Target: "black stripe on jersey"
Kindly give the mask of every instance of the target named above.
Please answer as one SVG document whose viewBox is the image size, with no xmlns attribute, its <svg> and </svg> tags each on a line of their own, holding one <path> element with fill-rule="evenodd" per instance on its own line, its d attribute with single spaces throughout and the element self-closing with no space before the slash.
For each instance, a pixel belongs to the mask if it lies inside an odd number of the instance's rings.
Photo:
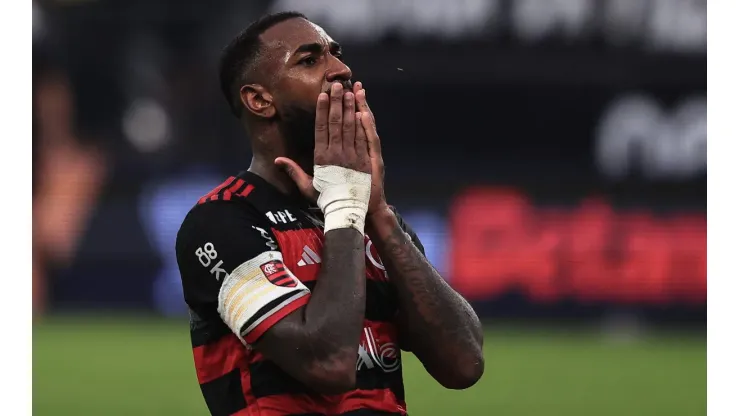
<svg viewBox="0 0 740 416">
<path fill-rule="evenodd" d="M 366 319 L 377 322 L 394 322 L 397 312 L 397 296 L 395 291 L 390 282 L 383 282 L 372 280 L 367 280 L 366 287 L 366 306 L 365 313 Z"/>
<path fill-rule="evenodd" d="M 202 393 L 212 416 L 229 416 L 247 407 L 247 405 L 242 387 L 240 369 L 235 369 L 227 374 L 209 382 L 200 385 Z"/>
<path fill-rule="evenodd" d="M 272 361 L 266 360 L 252 363 L 249 367 L 253 395 L 258 398 L 275 395 L 290 394 L 303 394 L 312 393 L 306 386 L 293 378 L 286 373 Z M 402 378 L 402 369 L 387 374 L 379 368 L 358 371 L 355 385 L 357 389 L 367 390 L 390 388 L 400 401 L 404 400 L 405 395 Z"/>
<path fill-rule="evenodd" d="M 193 348 L 212 343 L 221 338 L 232 333 L 229 327 L 216 315 L 216 319 L 212 319 L 208 320 L 204 319 L 192 310 L 190 310 L 190 327 L 191 343 Z"/>
<path fill-rule="evenodd" d="M 397 311 L 395 298 L 397 294 L 389 282 L 381 282 L 373 280 L 367 280 L 366 287 L 366 301 L 365 316 L 367 320 L 378 322 L 394 322 Z M 316 281 L 312 281 L 303 283 L 311 290 L 315 287 Z"/>
<path fill-rule="evenodd" d="M 297 289 L 287 293 L 275 299 L 267 304 L 254 314 L 240 329 L 240 333 L 244 335 L 244 331 L 252 325 L 252 324 L 281 303 L 294 296 L 302 290 L 297 288 Z"/>
</svg>

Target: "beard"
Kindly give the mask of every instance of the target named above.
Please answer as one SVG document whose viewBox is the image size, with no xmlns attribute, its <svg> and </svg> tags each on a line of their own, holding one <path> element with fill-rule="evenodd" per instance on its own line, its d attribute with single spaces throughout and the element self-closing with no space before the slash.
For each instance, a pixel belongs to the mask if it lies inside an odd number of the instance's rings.
<svg viewBox="0 0 740 416">
<path fill-rule="evenodd" d="M 284 145 L 289 157 L 300 159 L 305 159 L 312 160 L 315 146 L 315 108 L 311 109 L 304 108 L 296 105 L 286 107 L 283 111 L 278 122 L 278 127 L 285 141 Z"/>
</svg>

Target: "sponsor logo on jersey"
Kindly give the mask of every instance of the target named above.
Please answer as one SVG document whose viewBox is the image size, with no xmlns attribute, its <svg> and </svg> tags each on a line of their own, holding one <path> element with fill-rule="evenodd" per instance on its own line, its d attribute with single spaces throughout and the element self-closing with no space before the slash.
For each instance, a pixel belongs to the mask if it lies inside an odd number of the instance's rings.
<svg viewBox="0 0 740 416">
<path fill-rule="evenodd" d="M 364 368 L 369 369 L 379 368 L 386 373 L 390 373 L 399 370 L 401 365 L 400 355 L 400 351 L 396 343 L 378 341 L 371 327 L 364 328 L 363 336 L 358 351 L 357 368 L 358 372 Z"/>
<path fill-rule="evenodd" d="M 303 250 L 301 260 L 298 261 L 297 266 L 302 267 L 308 265 L 320 264 L 321 260 L 320 256 L 312 249 L 307 245 L 302 248 Z"/>
</svg>

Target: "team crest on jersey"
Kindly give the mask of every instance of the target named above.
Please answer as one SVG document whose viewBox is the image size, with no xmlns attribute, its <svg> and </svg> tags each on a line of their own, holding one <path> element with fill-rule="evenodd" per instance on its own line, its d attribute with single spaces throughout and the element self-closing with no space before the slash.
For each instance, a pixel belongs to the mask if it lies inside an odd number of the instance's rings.
<svg viewBox="0 0 740 416">
<path fill-rule="evenodd" d="M 260 267 L 264 275 L 269 281 L 277 286 L 293 288 L 297 286 L 297 282 L 289 272 L 285 268 L 284 264 L 281 261 L 273 260 L 261 265 Z"/>
</svg>

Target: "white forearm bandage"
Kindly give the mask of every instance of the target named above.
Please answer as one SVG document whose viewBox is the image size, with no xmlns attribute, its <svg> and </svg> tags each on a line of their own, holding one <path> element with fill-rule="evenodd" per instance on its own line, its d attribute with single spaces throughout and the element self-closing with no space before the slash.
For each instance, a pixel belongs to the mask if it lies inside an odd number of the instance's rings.
<svg viewBox="0 0 740 416">
<path fill-rule="evenodd" d="M 313 186 L 320 194 L 317 202 L 324 215 L 325 221 L 324 232 L 341 228 L 354 228 L 364 234 L 364 227 L 371 190 L 371 174 L 337 166 L 329 166 L 315 165 L 314 170 Z"/>
</svg>

